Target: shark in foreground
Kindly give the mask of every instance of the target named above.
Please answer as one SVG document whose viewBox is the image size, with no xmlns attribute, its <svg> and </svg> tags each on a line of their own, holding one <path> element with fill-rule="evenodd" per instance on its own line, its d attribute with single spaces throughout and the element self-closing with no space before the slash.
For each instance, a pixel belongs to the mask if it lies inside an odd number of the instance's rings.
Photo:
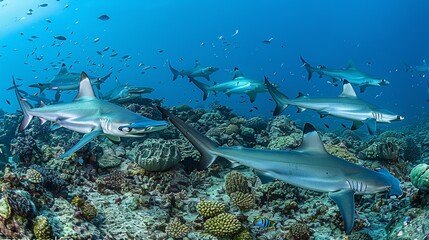
<svg viewBox="0 0 429 240">
<path fill-rule="evenodd" d="M 223 92 L 229 96 L 232 94 L 246 94 L 250 97 L 250 102 L 254 102 L 258 93 L 262 93 L 268 91 L 264 82 L 257 80 L 248 78 L 244 76 L 238 68 L 234 68 L 234 76 L 232 80 L 210 86 L 206 84 L 196 80 L 194 78 L 190 78 L 190 81 L 194 83 L 197 87 L 203 91 L 204 95 L 202 100 L 206 100 L 210 92 Z"/>
<path fill-rule="evenodd" d="M 331 78 L 334 83 L 338 81 L 348 80 L 352 85 L 359 86 L 361 94 L 365 91 L 367 87 L 374 86 L 385 86 L 390 84 L 390 82 L 384 79 L 376 78 L 369 75 L 357 69 L 354 63 L 350 61 L 350 62 L 346 69 L 334 69 L 328 68 L 322 65 L 314 67 L 309 64 L 301 57 L 301 60 L 308 73 L 308 80 L 310 80 L 313 73 L 319 74 L 319 77 L 327 76 Z"/>
<path fill-rule="evenodd" d="M 272 115 L 278 115 L 286 109 L 290 105 L 294 105 L 298 107 L 298 113 L 305 111 L 307 109 L 313 110 L 319 113 L 322 118 L 329 115 L 353 121 L 352 130 L 360 128 L 363 124 L 367 125 L 368 130 L 371 135 L 376 132 L 376 123 L 390 123 L 393 121 L 400 121 L 404 119 L 404 117 L 393 113 L 387 110 L 357 98 L 356 94 L 351 85 L 347 80 L 343 80 L 343 92 L 337 97 L 325 97 L 311 98 L 306 96 L 302 93 L 299 93 L 298 97 L 294 99 L 290 99 L 276 88 L 265 77 L 265 82 L 269 92 L 276 104 L 276 107 Z"/>
<path fill-rule="evenodd" d="M 303 188 L 319 192 L 325 192 L 338 206 L 344 222 L 346 235 L 353 230 L 355 212 L 354 195 L 373 194 L 386 191 L 390 197 L 397 197 L 402 195 L 399 181 L 385 169 L 379 169 L 374 171 L 332 155 L 327 152 L 317 132 L 311 124 L 305 124 L 302 145 L 294 150 L 269 150 L 238 147 L 220 147 L 208 138 L 189 126 L 180 119 L 164 109 L 159 107 L 164 116 L 168 117 L 170 121 L 191 143 L 201 154 L 198 169 L 207 169 L 218 157 L 224 158 L 235 164 L 241 164 L 253 168 L 261 179 L 263 183 L 275 179 Z"/>
<path fill-rule="evenodd" d="M 114 103 L 123 103 L 128 102 L 140 97 L 142 95 L 140 94 L 150 93 L 154 91 L 154 89 L 153 88 L 145 87 L 136 87 L 128 86 L 128 84 L 121 84 L 118 82 L 115 88 L 110 91 L 107 95 L 101 97 L 101 98 Z"/>
<path fill-rule="evenodd" d="M 142 137 L 146 133 L 157 131 L 164 129 L 168 124 L 164 121 L 157 121 L 149 119 L 109 102 L 102 100 L 96 98 L 88 76 L 83 72 L 80 78 L 79 91 L 73 102 L 69 103 L 63 103 L 45 106 L 42 102 L 42 107 L 38 108 L 33 108 L 21 95 L 16 87 L 15 92 L 20 106 L 23 112 L 24 117 L 19 127 L 19 132 L 23 131 L 29 124 L 33 117 L 39 117 L 43 125 L 47 121 L 53 122 L 51 129 L 55 130 L 62 127 L 85 134 L 79 142 L 60 157 L 63 158 L 71 155 L 93 139 L 102 134 L 106 135 L 112 142 L 119 142 L 121 137 Z M 15 80 L 13 82 L 15 86 Z"/>
<path fill-rule="evenodd" d="M 429 65 L 427 65 L 426 60 L 423 60 L 421 65 L 413 66 L 411 66 L 407 64 L 405 64 L 406 66 L 406 72 L 412 72 L 417 73 L 420 77 L 424 78 L 429 72 Z"/>
<path fill-rule="evenodd" d="M 77 73 L 72 73 L 68 72 L 66 65 L 63 63 L 59 73 L 55 75 L 51 81 L 47 83 L 40 83 L 29 85 L 31 87 L 39 88 L 42 93 L 45 89 L 58 91 L 75 90 L 79 89 L 79 81 L 81 74 Z M 110 72 L 107 76 L 101 77 L 89 76 L 92 85 L 95 86 L 100 91 L 100 86 L 104 81 L 110 77 L 111 73 Z"/>
<path fill-rule="evenodd" d="M 200 77 L 202 77 L 210 81 L 210 75 L 219 70 L 219 68 L 210 66 L 206 67 L 201 66 L 199 62 L 197 60 L 194 68 L 187 70 L 183 70 L 179 71 L 171 66 L 170 62 L 169 65 L 171 72 L 172 70 L 173 76 L 173 81 L 175 81 L 176 80 L 178 76 L 182 76 L 182 78 L 186 76 L 190 79 Z"/>
</svg>

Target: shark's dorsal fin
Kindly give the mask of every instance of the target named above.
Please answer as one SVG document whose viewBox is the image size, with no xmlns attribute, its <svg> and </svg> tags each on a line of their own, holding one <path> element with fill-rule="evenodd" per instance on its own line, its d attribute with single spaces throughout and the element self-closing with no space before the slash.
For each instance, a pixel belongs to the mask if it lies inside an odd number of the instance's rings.
<svg viewBox="0 0 429 240">
<path fill-rule="evenodd" d="M 346 69 L 357 69 L 353 61 L 351 59 L 348 64 Z"/>
<path fill-rule="evenodd" d="M 339 97 L 346 97 L 353 98 L 357 98 L 357 96 L 351 84 L 346 80 L 344 80 L 343 83 L 343 90 L 341 94 L 340 93 Z"/>
<path fill-rule="evenodd" d="M 75 97 L 74 101 L 80 100 L 82 98 L 95 98 L 95 95 L 90 81 L 86 73 L 84 72 L 82 72 L 80 80 L 79 89 L 78 95 Z"/>
<path fill-rule="evenodd" d="M 309 123 L 306 123 L 304 127 L 302 144 L 296 149 L 299 151 L 313 152 L 322 153 L 327 153 L 323 143 L 314 126 Z"/>
<path fill-rule="evenodd" d="M 297 98 L 296 96 L 297 100 L 299 98 L 303 98 L 307 96 L 303 93 L 301 92 L 299 92 Z"/>
<path fill-rule="evenodd" d="M 194 68 L 200 67 L 200 64 L 198 60 L 197 61 L 196 59 Z"/>
<path fill-rule="evenodd" d="M 68 72 L 66 65 L 63 63 L 59 72 L 59 74 L 67 74 Z"/>
<path fill-rule="evenodd" d="M 244 76 L 240 70 L 236 67 L 234 69 L 234 75 L 232 79 L 234 80 L 235 79 L 239 77 L 243 77 Z"/>
</svg>

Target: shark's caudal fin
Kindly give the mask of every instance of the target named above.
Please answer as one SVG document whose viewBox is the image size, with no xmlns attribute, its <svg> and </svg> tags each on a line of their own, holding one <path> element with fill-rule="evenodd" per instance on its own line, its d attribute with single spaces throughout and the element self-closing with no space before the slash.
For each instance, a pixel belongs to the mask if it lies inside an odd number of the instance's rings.
<svg viewBox="0 0 429 240">
<path fill-rule="evenodd" d="M 288 103 L 288 97 L 275 88 L 269 81 L 267 77 L 265 77 L 265 83 L 268 90 L 268 91 L 272 97 L 276 104 L 276 107 L 273 113 L 274 117 L 278 115 L 285 110 L 288 106 L 287 101 Z"/>
<path fill-rule="evenodd" d="M 203 96 L 203 97 L 204 102 L 207 98 L 209 94 L 209 90 L 208 90 L 210 86 L 197 80 L 193 78 L 189 78 L 191 82 L 195 84 L 200 90 L 202 90 L 204 95 Z"/>
<path fill-rule="evenodd" d="M 170 62 L 169 65 L 170 69 L 173 74 L 173 81 L 175 81 L 179 75 L 181 75 L 179 71 L 171 66 Z"/>
<path fill-rule="evenodd" d="M 189 126 L 184 122 L 180 119 L 162 107 L 158 107 L 159 111 L 163 114 L 164 117 L 168 117 L 171 123 L 182 133 L 201 154 L 201 158 L 198 166 L 198 170 L 202 170 L 207 168 L 215 161 L 217 157 L 216 152 L 218 145 L 208 138 L 194 129 Z"/>
<path fill-rule="evenodd" d="M 14 77 L 13 78 L 13 84 L 15 88 L 15 93 L 20 106 L 24 115 L 23 119 L 19 127 L 18 131 L 21 132 L 28 126 L 31 121 L 33 117 L 30 113 L 30 111 L 32 108 L 32 106 L 28 103 L 26 99 L 22 97 L 17 87 Z"/>
<path fill-rule="evenodd" d="M 309 81 L 312 77 L 312 74 L 311 65 L 304 60 L 302 56 L 300 56 L 301 62 L 302 60 L 303 65 L 306 69 L 308 73 L 308 79 Z"/>
</svg>

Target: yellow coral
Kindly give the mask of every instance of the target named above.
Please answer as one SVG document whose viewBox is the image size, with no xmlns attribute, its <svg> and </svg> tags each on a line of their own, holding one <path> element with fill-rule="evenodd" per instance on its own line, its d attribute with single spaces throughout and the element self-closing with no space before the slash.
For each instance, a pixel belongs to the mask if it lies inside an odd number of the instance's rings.
<svg viewBox="0 0 429 240">
<path fill-rule="evenodd" d="M 183 238 L 188 234 L 189 230 L 189 229 L 185 224 L 181 223 L 179 219 L 176 218 L 168 224 L 167 225 L 165 231 L 169 237 L 176 238 Z"/>
<path fill-rule="evenodd" d="M 253 238 L 249 231 L 247 230 L 243 230 L 238 233 L 234 235 L 233 240 L 253 240 Z"/>
<path fill-rule="evenodd" d="M 235 192 L 230 194 L 231 202 L 241 210 L 246 210 L 251 209 L 254 205 L 254 198 L 252 194 L 251 193 Z"/>
<path fill-rule="evenodd" d="M 239 232 L 241 228 L 241 224 L 239 220 L 237 219 L 235 215 L 230 214 L 226 213 L 222 213 L 215 217 L 207 220 L 204 224 L 204 227 L 206 231 L 212 235 L 219 237 L 228 237 L 233 235 Z"/>
<path fill-rule="evenodd" d="M 35 220 L 33 230 L 34 234 L 38 240 L 47 240 L 52 239 L 52 230 L 51 226 L 48 221 L 48 219 L 44 216 L 38 216 Z"/>
<path fill-rule="evenodd" d="M 76 195 L 71 202 L 71 204 L 77 206 L 79 209 L 82 215 L 86 220 L 90 221 L 95 218 L 97 214 L 97 210 L 95 206 L 92 203 L 85 200 L 79 195 Z"/>
<path fill-rule="evenodd" d="M 248 193 L 249 191 L 248 183 L 247 182 L 247 178 L 242 174 L 236 171 L 232 171 L 226 175 L 225 184 L 226 191 L 228 195 L 229 195 L 234 192 L 239 192 Z"/>
<path fill-rule="evenodd" d="M 215 217 L 216 216 L 224 212 L 225 210 L 225 206 L 223 203 L 219 202 L 215 202 L 205 201 L 203 200 L 198 203 L 196 207 L 198 213 L 203 216 L 207 218 Z"/>
<path fill-rule="evenodd" d="M 34 169 L 30 168 L 31 169 L 28 169 L 26 173 L 26 177 L 30 182 L 35 183 L 42 183 L 43 181 L 43 175 L 38 171 Z"/>
</svg>

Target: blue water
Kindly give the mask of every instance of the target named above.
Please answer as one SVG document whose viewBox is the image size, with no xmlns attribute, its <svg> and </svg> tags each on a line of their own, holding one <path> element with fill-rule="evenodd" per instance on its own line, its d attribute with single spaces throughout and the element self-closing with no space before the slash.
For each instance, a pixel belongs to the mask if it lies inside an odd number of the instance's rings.
<svg viewBox="0 0 429 240">
<path fill-rule="evenodd" d="M 34 94 L 38 90 L 27 88 L 29 84 L 49 81 L 58 71 L 50 63 L 66 63 L 72 72 L 86 71 L 103 77 L 112 67 L 113 75 L 102 88 L 105 92 L 115 86 L 115 77 L 121 82 L 133 85 L 153 87 L 157 90 L 147 97 L 165 98 L 164 104 L 168 106 L 187 104 L 196 107 L 207 107 L 214 101 L 230 106 L 236 113 L 252 116 L 258 115 L 269 118 L 274 107 L 267 93 L 259 95 L 255 103 L 237 103 L 247 97 L 233 96 L 229 98 L 223 94 L 211 95 L 206 102 L 202 102 L 202 92 L 185 78 L 173 82 L 167 61 L 178 69 L 191 68 L 198 59 L 202 65 L 217 66 L 220 70 L 212 75 L 212 81 L 223 82 L 232 78 L 231 70 L 237 66 L 247 76 L 262 80 L 264 75 L 281 85 L 280 90 L 292 98 L 300 91 L 313 96 L 337 96 L 342 89 L 327 84 L 328 79 L 315 77 L 310 81 L 306 80 L 307 74 L 299 59 L 300 54 L 311 64 L 338 68 L 345 67 L 351 58 L 360 69 L 375 76 L 386 78 L 392 83 L 388 87 L 370 88 L 360 97 L 402 115 L 406 118 L 402 123 L 393 123 L 386 127 L 393 128 L 413 121 L 426 114 L 428 106 L 426 80 L 406 72 L 403 62 L 413 65 L 420 64 L 429 54 L 429 36 L 426 32 L 429 21 L 427 14 L 429 3 L 425 1 L 257 1 L 137 1 L 103 1 L 87 0 L 83 1 L 49 0 L 41 1 L 5 0 L 0 2 L 0 21 L 3 26 L 0 32 L 0 77 L 2 84 L 0 90 L 0 108 L 12 113 L 19 108 L 13 92 L 4 90 L 11 85 L 11 75 L 22 79 L 22 89 Z M 313 111 L 297 114 L 291 106 L 284 114 L 290 114 L 291 119 L 339 125 L 333 118 L 320 119 Z M 59 46 L 50 46 L 61 41 L 53 39 L 57 34 L 68 38 Z M 102 21 L 97 18 L 104 13 L 111 17 L 109 21 Z M 101 51 L 106 47 L 111 47 L 102 58 L 96 51 Z M 158 67 L 142 73 L 142 68 L 149 65 Z M 132 56 L 126 63 L 118 61 L 125 55 Z M 274 37 L 271 44 L 264 44 L 260 41 Z M 114 58 L 109 58 L 113 48 L 119 55 Z M 64 99 L 72 99 L 75 93 L 69 93 Z M 34 35 L 39 37 L 31 42 L 27 40 Z M 26 15 L 29 8 L 33 9 L 33 15 Z M 256 105 L 260 110 L 248 112 Z M 43 3 L 48 3 L 47 7 L 37 7 Z M 97 43 L 93 42 L 95 38 L 101 38 Z M 232 44 L 227 47 L 222 41 Z M 54 92 L 47 94 L 53 98 Z M 43 60 L 33 59 L 42 56 Z"/>
</svg>

